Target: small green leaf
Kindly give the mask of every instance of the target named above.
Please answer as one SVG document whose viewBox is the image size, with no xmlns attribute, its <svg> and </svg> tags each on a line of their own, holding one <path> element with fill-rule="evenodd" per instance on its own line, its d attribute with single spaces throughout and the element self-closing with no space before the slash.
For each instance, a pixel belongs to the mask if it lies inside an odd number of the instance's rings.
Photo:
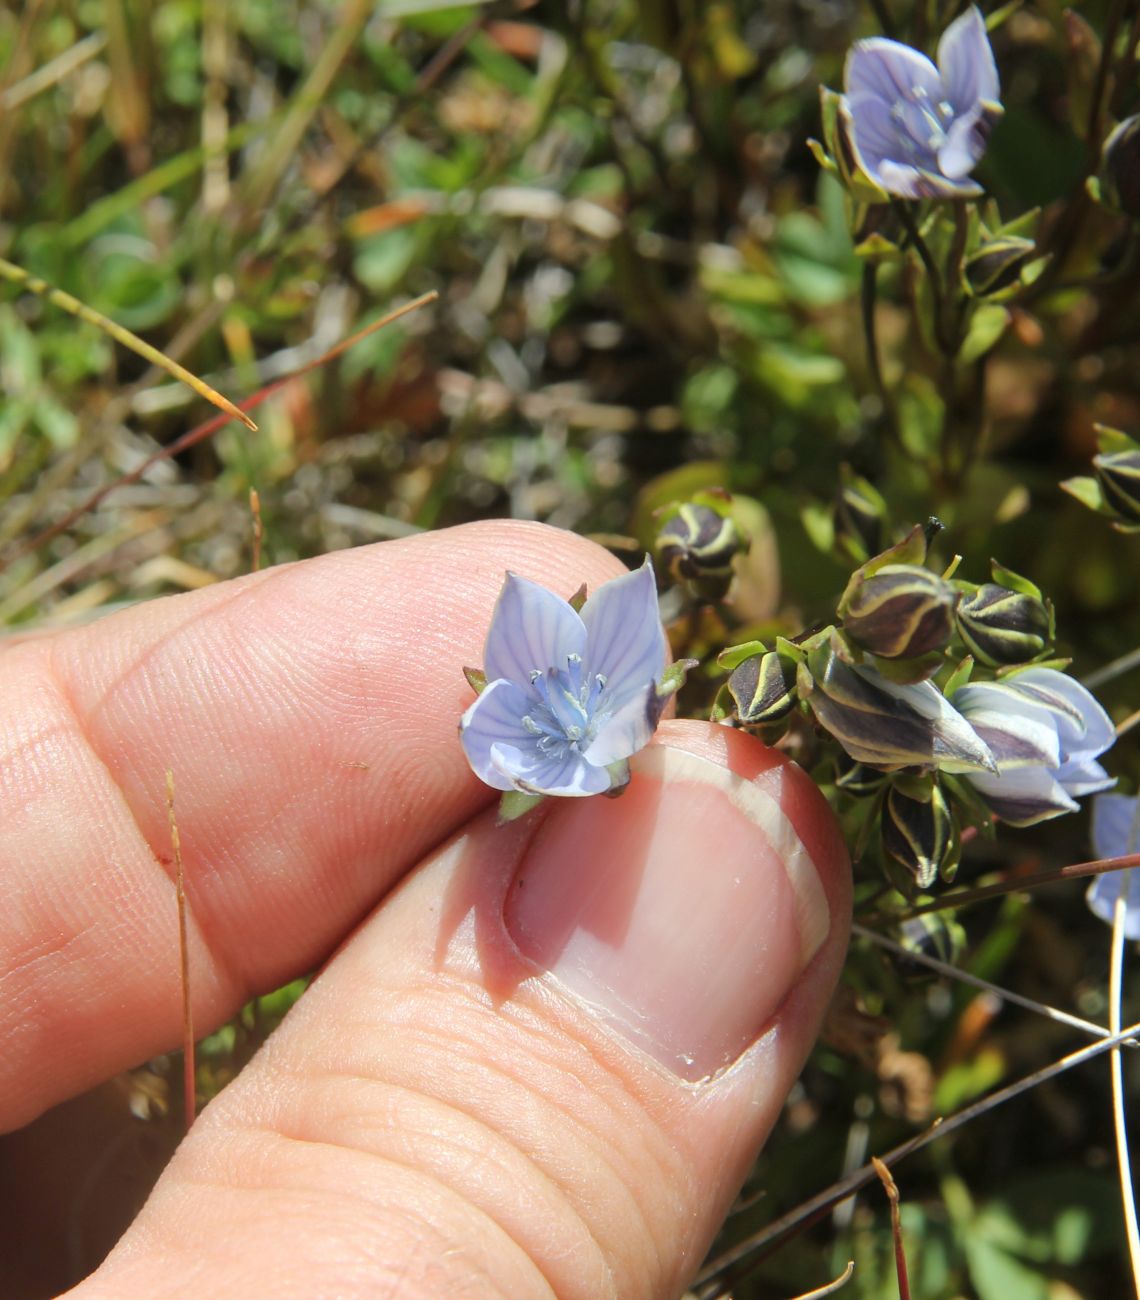
<svg viewBox="0 0 1140 1300">
<path fill-rule="evenodd" d="M 973 312 L 968 330 L 959 350 L 958 359 L 965 364 L 978 360 L 992 349 L 1002 337 L 1012 318 L 1008 309 L 1000 305 L 991 303 L 980 306 Z"/>
<path fill-rule="evenodd" d="M 1059 487 L 1096 513 L 1106 513 L 1107 507 L 1100 484 L 1095 478 L 1084 476 L 1079 476 L 1060 482 Z"/>
<path fill-rule="evenodd" d="M 567 601 L 576 612 L 580 612 L 588 597 L 587 584 L 583 582 L 577 590 Z"/>
<path fill-rule="evenodd" d="M 950 675 L 943 688 L 944 695 L 948 698 L 958 689 L 968 683 L 975 665 L 973 656 L 966 656 L 957 666 Z"/>
</svg>

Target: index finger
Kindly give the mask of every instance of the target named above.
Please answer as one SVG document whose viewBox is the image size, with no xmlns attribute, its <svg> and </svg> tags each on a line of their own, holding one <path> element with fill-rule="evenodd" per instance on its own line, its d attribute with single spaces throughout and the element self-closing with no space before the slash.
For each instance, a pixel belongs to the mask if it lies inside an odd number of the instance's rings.
<svg viewBox="0 0 1140 1300">
<path fill-rule="evenodd" d="M 6 901 L 0 924 L 0 1129 L 19 1125 L 60 1099 L 177 1043 L 181 1024 L 179 964 L 165 774 L 173 772 L 190 918 L 195 1017 L 202 1032 L 225 1020 L 249 997 L 313 968 L 397 878 L 495 795 L 472 777 L 456 739 L 457 718 L 471 698 L 459 669 L 481 662 L 482 642 L 505 569 L 509 567 L 564 594 L 622 572 L 618 562 L 591 542 L 541 525 L 490 522 L 329 555 L 133 609 L 79 630 L 11 647 L 0 656 L 0 870 Z"/>
</svg>

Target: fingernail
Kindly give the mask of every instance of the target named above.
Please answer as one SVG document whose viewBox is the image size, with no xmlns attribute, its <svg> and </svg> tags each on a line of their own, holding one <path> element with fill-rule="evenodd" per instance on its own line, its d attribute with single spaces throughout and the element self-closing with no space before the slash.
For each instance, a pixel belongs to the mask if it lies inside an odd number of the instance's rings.
<svg viewBox="0 0 1140 1300">
<path fill-rule="evenodd" d="M 735 1061 L 761 1033 L 829 932 L 829 908 L 816 868 L 779 801 L 779 767 L 750 781 L 711 761 L 679 749 L 654 744 L 637 757 L 632 781 L 620 798 L 564 800 L 554 807 L 530 846 L 508 894 L 505 923 L 520 953 L 593 1011 L 610 1029 L 689 1082 L 706 1078 Z"/>
</svg>

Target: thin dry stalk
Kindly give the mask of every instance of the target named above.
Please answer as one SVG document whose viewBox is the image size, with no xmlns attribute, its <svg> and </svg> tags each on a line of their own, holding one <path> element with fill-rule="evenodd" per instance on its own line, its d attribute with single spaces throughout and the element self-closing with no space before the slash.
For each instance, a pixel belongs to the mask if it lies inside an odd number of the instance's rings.
<svg viewBox="0 0 1140 1300">
<path fill-rule="evenodd" d="M 185 1124 L 188 1131 L 194 1120 L 196 1109 L 195 1041 L 192 1010 L 184 868 L 174 802 L 174 781 L 172 769 L 166 770 L 167 807 L 172 849 L 176 871 L 176 892 L 177 900 L 183 1023 L 183 1079 Z"/>
<path fill-rule="evenodd" d="M 892 1234 L 894 1247 L 897 1282 L 900 1300 L 911 1300 L 907 1265 L 902 1236 L 900 1210 L 900 1196 L 897 1185 L 887 1166 L 878 1157 L 872 1156 L 871 1164 L 885 1191 L 889 1202 Z"/>
<path fill-rule="evenodd" d="M 1134 1289 L 1140 1300 L 1140 1232 L 1138 1226 L 1124 1103 L 1123 1064 L 1121 1051 L 1114 1049 L 1110 1058 L 1110 1074 L 1112 1086 L 1115 1137 L 1124 1217 Z M 1111 952 L 1109 1013 L 1110 1029 L 1114 1033 L 1120 1030 L 1123 990 L 1123 961 L 1130 872 L 1125 871 L 1114 907 Z"/>
</svg>

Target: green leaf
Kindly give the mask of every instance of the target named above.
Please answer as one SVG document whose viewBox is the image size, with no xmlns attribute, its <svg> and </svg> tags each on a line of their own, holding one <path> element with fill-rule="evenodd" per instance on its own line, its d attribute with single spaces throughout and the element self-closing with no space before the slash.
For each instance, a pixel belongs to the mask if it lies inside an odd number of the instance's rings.
<svg viewBox="0 0 1140 1300">
<path fill-rule="evenodd" d="M 657 696 L 661 699 L 667 698 L 682 687 L 690 670 L 699 666 L 699 660 L 689 658 L 676 661 L 665 670 L 657 686 Z"/>
<path fill-rule="evenodd" d="M 576 612 L 580 612 L 588 597 L 588 593 L 587 584 L 583 582 L 577 590 L 567 601 Z"/>
<path fill-rule="evenodd" d="M 1079 476 L 1060 482 L 1059 487 L 1070 495 L 1092 510 L 1098 513 L 1106 513 L 1108 509 L 1100 484 L 1095 478 L 1084 476 Z"/>
<path fill-rule="evenodd" d="M 1038 600 L 1044 600 L 1041 590 L 1028 579 L 1007 568 L 1001 566 L 997 560 L 991 558 L 991 571 L 994 582 L 1009 589 L 1032 597 Z"/>
<path fill-rule="evenodd" d="M 959 350 L 958 359 L 965 364 L 978 360 L 993 348 L 1003 335 L 1012 318 L 1008 309 L 998 304 L 988 303 L 976 308 L 971 317 L 969 328 Z"/>
</svg>

